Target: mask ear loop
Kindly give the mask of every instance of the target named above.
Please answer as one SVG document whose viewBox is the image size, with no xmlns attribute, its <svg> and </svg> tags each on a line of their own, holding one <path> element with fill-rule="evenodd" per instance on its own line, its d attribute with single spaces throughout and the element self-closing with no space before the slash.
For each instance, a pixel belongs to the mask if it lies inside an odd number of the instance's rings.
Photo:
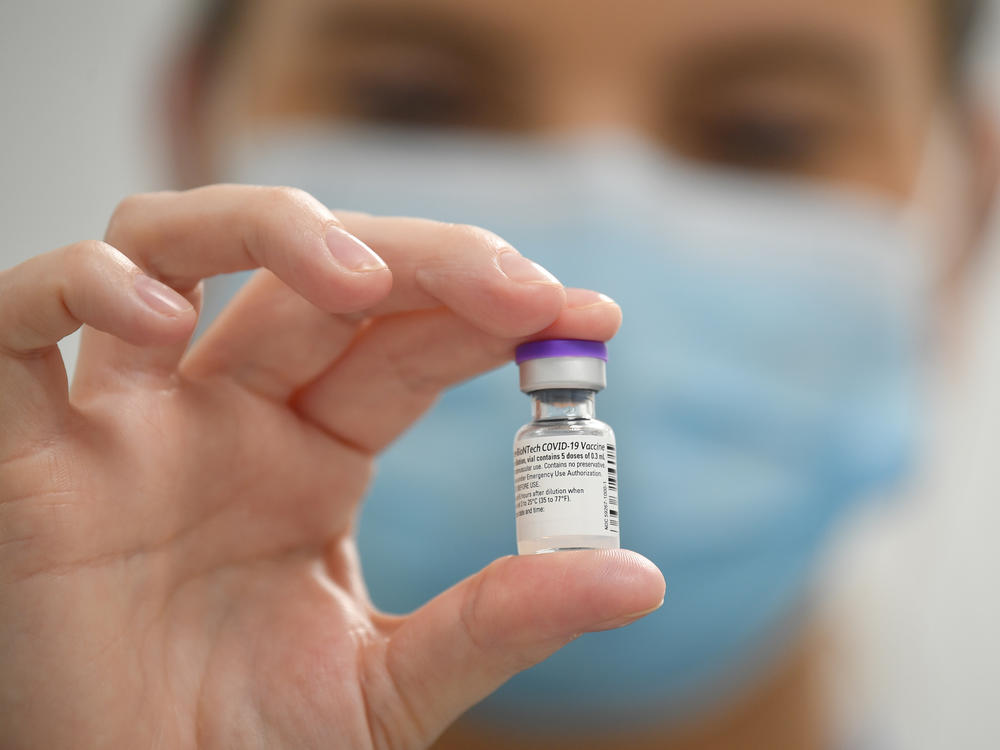
<svg viewBox="0 0 1000 750">
<path fill-rule="evenodd" d="M 969 153 L 961 147 L 962 136 L 959 124 L 944 112 L 938 111 L 934 116 L 925 136 L 921 161 L 910 199 L 904 204 L 900 218 L 902 227 L 919 256 L 916 260 L 923 274 L 923 282 L 931 292 L 945 286 L 957 273 L 965 250 L 972 241 L 969 230 L 976 204 Z"/>
</svg>

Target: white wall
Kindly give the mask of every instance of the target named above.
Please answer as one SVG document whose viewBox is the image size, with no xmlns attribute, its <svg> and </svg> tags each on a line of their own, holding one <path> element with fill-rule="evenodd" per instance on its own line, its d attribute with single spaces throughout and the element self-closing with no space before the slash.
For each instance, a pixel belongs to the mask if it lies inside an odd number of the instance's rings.
<svg viewBox="0 0 1000 750">
<path fill-rule="evenodd" d="M 161 59 L 168 30 L 175 26 L 181 4 L 167 0 L 32 0 L 0 3 L 0 94 L 3 114 L 0 118 L 0 211 L 4 235 L 0 243 L 0 265 L 8 266 L 35 253 L 77 240 L 103 236 L 104 225 L 117 200 L 131 192 L 161 185 L 159 139 L 151 126 L 155 123 L 154 62 Z"/>
<path fill-rule="evenodd" d="M 888 514 L 861 520 L 831 565 L 832 610 L 851 648 L 842 662 L 840 702 L 844 715 L 896 747 L 914 750 L 995 748 L 1000 737 L 1000 719 L 994 683 L 1000 671 L 1000 653 L 995 634 L 1000 632 L 1000 546 L 993 538 L 1000 526 L 1000 450 L 1000 282 L 999 248 L 988 270 L 980 277 L 972 328 L 977 345 L 963 397 L 942 428 L 943 458 L 930 470 L 923 498 Z M 155 71 L 188 3 L 168 0 L 10 0 L 0 5 L 0 223 L 0 269 L 40 252 L 79 239 L 101 236 L 108 216 L 122 195 L 163 186 L 161 138 L 155 127 Z M 998 78 L 999 56 L 984 65 L 986 86 Z"/>
</svg>

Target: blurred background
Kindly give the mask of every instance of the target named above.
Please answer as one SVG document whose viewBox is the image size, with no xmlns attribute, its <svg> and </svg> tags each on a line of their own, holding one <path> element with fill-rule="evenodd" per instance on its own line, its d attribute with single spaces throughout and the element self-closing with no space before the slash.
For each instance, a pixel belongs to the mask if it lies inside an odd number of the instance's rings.
<svg viewBox="0 0 1000 750">
<path fill-rule="evenodd" d="M 826 564 L 824 606 L 830 610 L 835 651 L 829 683 L 831 705 L 841 725 L 893 747 L 921 750 L 994 748 L 1000 733 L 996 678 L 1000 671 L 1000 598 L 996 581 L 1000 566 L 1000 546 L 992 536 L 1000 529 L 1000 466 L 996 447 L 1000 442 L 1000 232 L 994 220 L 987 261 L 975 270 L 966 337 L 972 352 L 967 365 L 936 431 L 934 457 L 906 502 L 871 510 L 852 519 Z M 87 2 L 35 0 L 0 4 L 0 213 L 4 235 L 0 247 L 0 267 L 7 267 L 36 254 L 76 240 L 100 236 L 116 201 L 130 193 L 169 186 L 158 95 L 166 60 L 187 23 L 193 4 L 167 0 L 91 0 Z M 994 19 L 978 28 L 977 84 L 1000 113 L 1000 31 Z M 72 363 L 74 342 L 63 349 Z"/>
</svg>

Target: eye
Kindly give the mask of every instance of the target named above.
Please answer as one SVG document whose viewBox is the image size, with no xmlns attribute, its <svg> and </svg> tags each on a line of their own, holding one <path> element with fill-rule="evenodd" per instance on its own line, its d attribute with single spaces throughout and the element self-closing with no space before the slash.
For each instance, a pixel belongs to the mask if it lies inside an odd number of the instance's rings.
<svg viewBox="0 0 1000 750">
<path fill-rule="evenodd" d="M 679 92 L 666 110 L 664 130 L 667 143 L 684 156 L 719 166 L 753 170 L 787 172 L 818 176 L 828 173 L 864 144 L 866 139 L 865 112 L 856 99 L 843 93 L 842 89 L 808 77 L 792 78 L 781 76 Z"/>
<path fill-rule="evenodd" d="M 349 76 L 342 84 L 341 103 L 346 114 L 360 120 L 379 123 L 416 126 L 473 126 L 481 119 L 483 110 L 481 95 L 463 82 L 445 77 L 429 75 L 429 71 L 395 71 L 359 72 Z"/>
<path fill-rule="evenodd" d="M 765 114 L 754 112 L 713 113 L 693 118 L 685 124 L 681 138 L 680 149 L 687 155 L 722 165 L 751 169 L 795 171 L 810 169 L 825 160 L 838 145 L 837 128 L 822 118 L 802 116 Z"/>
</svg>

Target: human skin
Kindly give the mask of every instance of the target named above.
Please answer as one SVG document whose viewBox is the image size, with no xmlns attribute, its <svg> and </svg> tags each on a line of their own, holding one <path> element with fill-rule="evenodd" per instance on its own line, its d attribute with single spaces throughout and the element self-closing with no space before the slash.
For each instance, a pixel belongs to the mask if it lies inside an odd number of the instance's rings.
<svg viewBox="0 0 1000 750">
<path fill-rule="evenodd" d="M 542 659 L 582 632 L 622 626 L 661 604 L 665 585 L 658 569 L 639 555 L 625 550 L 503 558 L 405 617 L 380 614 L 367 599 L 352 532 L 375 455 L 424 410 L 444 387 L 508 361 L 517 342 L 538 335 L 608 339 L 621 321 L 618 306 L 595 291 L 568 289 L 490 233 L 470 227 L 348 214 L 336 217 L 309 195 L 289 189 L 217 185 L 192 191 L 133 196 L 115 210 L 104 242 L 80 242 L 0 273 L 0 697 L 0 737 L 4 748 L 425 748 L 456 716 L 516 672 Z M 195 324 L 203 276 L 259 266 L 263 269 L 191 350 L 185 348 Z M 55 342 L 85 323 L 71 390 Z"/>
<path fill-rule="evenodd" d="M 466 128 L 518 135 L 562 135 L 607 127 L 635 133 L 709 167 L 778 173 L 873 192 L 902 203 L 913 195 L 932 126 L 945 124 L 972 197 L 965 234 L 942 251 L 942 267 L 953 269 L 942 285 L 941 315 L 952 315 L 961 272 L 978 228 L 978 211 L 992 191 L 992 163 L 975 127 L 946 78 L 940 33 L 928 3 L 905 0 L 753 0 L 619 0 L 510 0 L 500 3 L 459 0 L 289 0 L 279 3 L 248 0 L 245 14 L 213 58 L 209 75 L 199 66 L 174 92 L 173 134 L 180 182 L 214 180 L 227 144 L 243 133 L 302 120 Z M 566 747 L 803 748 L 824 745 L 824 729 L 815 689 L 820 640 L 805 632 L 791 639 L 787 654 L 749 690 L 682 726 L 671 723 L 622 734 L 576 736 L 565 726 L 543 736 L 513 728 L 460 723 L 441 739 L 438 748 Z"/>
</svg>

